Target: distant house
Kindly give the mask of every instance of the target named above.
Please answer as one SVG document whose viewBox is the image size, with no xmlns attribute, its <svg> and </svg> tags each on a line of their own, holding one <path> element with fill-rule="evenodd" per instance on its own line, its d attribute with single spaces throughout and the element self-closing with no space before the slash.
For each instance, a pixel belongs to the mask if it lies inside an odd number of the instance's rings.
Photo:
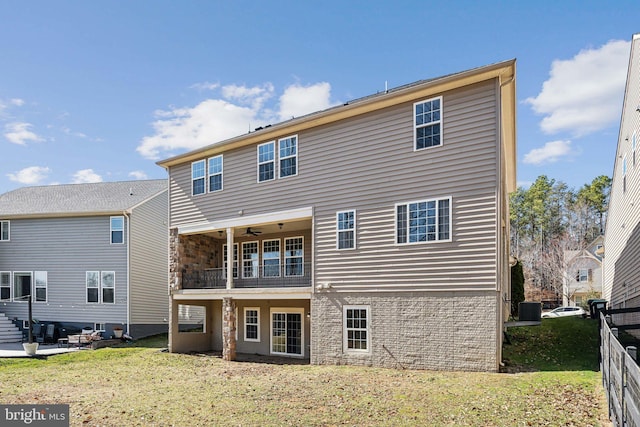
<svg viewBox="0 0 640 427">
<path fill-rule="evenodd" d="M 168 326 L 167 257 L 167 225 L 168 193 L 166 180 L 137 181 L 25 187 L 0 195 L 0 312 L 20 324 L 28 319 L 26 299 L 30 293 L 33 297 L 33 316 L 42 322 L 57 322 L 70 327 L 102 329 L 111 334 L 113 327 L 120 326 L 135 337 L 166 331 Z"/>
<path fill-rule="evenodd" d="M 586 306 L 589 299 L 596 298 L 600 298 L 602 293 L 602 252 L 604 237 L 601 235 L 583 249 L 578 251 L 565 251 L 565 264 L 566 268 L 563 289 L 563 306 Z"/>
<path fill-rule="evenodd" d="M 626 86 L 616 153 L 605 234 L 603 271 L 604 269 L 603 297 L 609 301 L 610 308 L 640 307 L 640 152 L 640 69 L 640 34 L 635 34 L 632 39 Z"/>
<path fill-rule="evenodd" d="M 270 126 L 159 162 L 169 173 L 171 325 L 168 344 L 171 352 L 222 351 L 224 359 L 233 360 L 236 352 L 307 359 L 314 364 L 347 364 L 431 369 L 497 371 L 501 362 L 502 330 L 509 311 L 510 290 L 508 193 L 515 190 L 515 61 L 508 61 L 396 88 L 325 110 Z"/>
</svg>

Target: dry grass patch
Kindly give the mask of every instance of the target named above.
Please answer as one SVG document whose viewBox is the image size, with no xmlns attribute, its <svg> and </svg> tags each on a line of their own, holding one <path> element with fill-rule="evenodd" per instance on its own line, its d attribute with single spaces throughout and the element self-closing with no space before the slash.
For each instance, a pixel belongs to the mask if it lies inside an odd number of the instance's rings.
<svg viewBox="0 0 640 427">
<path fill-rule="evenodd" d="M 564 425 L 577 426 L 598 425 L 602 409 L 596 387 L 600 377 L 596 372 L 534 372 L 513 374 L 453 373 L 397 370 L 341 366 L 280 365 L 243 362 L 225 362 L 213 356 L 171 354 L 152 348 L 129 347 L 80 352 L 52 357 L 47 360 L 0 360 L 0 403 L 69 403 L 71 413 L 71 425 L 104 426 L 288 426 L 378 425 L 383 426 L 491 426 Z"/>
</svg>

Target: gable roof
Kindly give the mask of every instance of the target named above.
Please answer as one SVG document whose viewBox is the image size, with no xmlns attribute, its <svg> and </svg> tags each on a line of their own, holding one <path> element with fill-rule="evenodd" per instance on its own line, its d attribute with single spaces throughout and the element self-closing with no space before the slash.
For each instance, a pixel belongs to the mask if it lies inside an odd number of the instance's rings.
<svg viewBox="0 0 640 427">
<path fill-rule="evenodd" d="M 515 111 L 516 107 L 515 86 L 515 59 L 420 81 L 354 100 L 341 105 L 288 120 L 280 123 L 259 128 L 254 131 L 200 148 L 156 162 L 167 170 L 173 166 L 197 160 L 233 149 L 277 138 L 282 136 L 356 116 L 380 109 L 425 97 L 433 96 L 440 93 L 491 79 L 498 79 L 500 91 L 500 129 L 502 148 L 504 154 L 507 192 L 516 190 L 516 148 Z"/>
<path fill-rule="evenodd" d="M 86 216 L 88 215 L 121 213 L 131 209 L 143 202 L 167 190 L 167 180 L 145 180 L 110 182 L 24 187 L 0 195 L 0 218 L 7 219 L 18 217 Z"/>
</svg>

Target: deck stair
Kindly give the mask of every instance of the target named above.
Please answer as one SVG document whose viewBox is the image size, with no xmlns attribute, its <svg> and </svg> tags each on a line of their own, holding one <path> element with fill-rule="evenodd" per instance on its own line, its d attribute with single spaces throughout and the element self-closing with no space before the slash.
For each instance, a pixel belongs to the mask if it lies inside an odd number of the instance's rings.
<svg viewBox="0 0 640 427">
<path fill-rule="evenodd" d="M 0 313 L 0 343 L 9 343 L 22 342 L 22 333 L 19 328 L 14 325 L 13 322 L 8 319 L 4 313 Z"/>
</svg>

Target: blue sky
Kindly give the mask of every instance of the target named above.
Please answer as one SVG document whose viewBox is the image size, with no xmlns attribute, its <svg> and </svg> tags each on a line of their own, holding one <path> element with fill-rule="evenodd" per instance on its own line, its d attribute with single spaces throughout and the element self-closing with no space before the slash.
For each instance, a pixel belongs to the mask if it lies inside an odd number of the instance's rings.
<svg viewBox="0 0 640 427">
<path fill-rule="evenodd" d="M 636 1 L 404 1 L 175 1 L 153 0 L 95 2 L 81 1 L 0 1 L 0 193 L 24 186 L 167 177 L 155 161 L 246 132 L 256 127 L 321 109 L 393 87 L 514 58 L 517 62 L 518 183 L 526 185 L 543 173 L 576 189 L 601 174 L 612 174 L 631 38 L 640 28 L 640 2 Z"/>
</svg>

